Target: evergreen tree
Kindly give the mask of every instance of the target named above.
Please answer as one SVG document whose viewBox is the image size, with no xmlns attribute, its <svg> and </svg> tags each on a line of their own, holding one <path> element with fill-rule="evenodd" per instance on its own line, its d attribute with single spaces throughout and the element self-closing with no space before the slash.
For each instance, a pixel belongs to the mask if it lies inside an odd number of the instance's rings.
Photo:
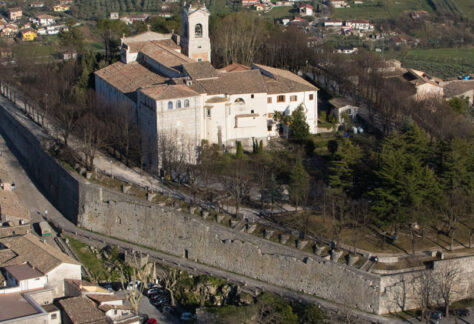
<svg viewBox="0 0 474 324">
<path fill-rule="evenodd" d="M 359 147 L 352 144 L 350 140 L 346 138 L 341 148 L 332 162 L 329 168 L 330 172 L 329 181 L 331 188 L 343 191 L 348 194 L 352 191 L 356 183 L 356 176 L 357 166 L 362 156 L 362 153 Z"/>
<path fill-rule="evenodd" d="M 440 189 L 434 171 L 429 168 L 428 164 L 421 159 L 420 153 L 428 149 L 421 144 L 417 151 L 416 146 L 407 134 L 396 134 L 386 138 L 379 156 L 379 166 L 375 173 L 377 180 L 376 188 L 369 193 L 373 200 L 372 209 L 376 214 L 381 225 L 405 225 L 409 227 L 414 240 L 413 224 L 423 225 L 434 218 L 427 218 L 431 209 L 440 198 Z"/>
<path fill-rule="evenodd" d="M 240 141 L 236 141 L 236 157 L 238 158 L 242 158 L 244 154 L 243 151 L 242 143 Z"/>
<path fill-rule="evenodd" d="M 292 112 L 291 117 L 291 122 L 289 126 L 290 134 L 290 139 L 297 141 L 301 141 L 305 139 L 309 136 L 309 126 L 306 121 L 306 117 L 304 108 L 301 104 Z"/>
</svg>

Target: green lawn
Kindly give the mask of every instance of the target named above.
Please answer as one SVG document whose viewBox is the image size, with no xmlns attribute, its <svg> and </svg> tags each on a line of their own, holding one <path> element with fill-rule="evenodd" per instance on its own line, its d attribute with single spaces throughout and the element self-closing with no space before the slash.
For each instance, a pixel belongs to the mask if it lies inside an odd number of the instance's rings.
<svg viewBox="0 0 474 324">
<path fill-rule="evenodd" d="M 466 17 L 472 20 L 474 20 L 474 1 L 472 0 L 452 0 L 455 4 L 459 11 Z"/>
<path fill-rule="evenodd" d="M 88 278 L 89 280 L 100 279 L 106 279 L 106 269 L 104 263 L 95 256 L 89 249 L 87 245 L 77 240 L 67 236 L 70 245 L 79 258 L 84 267 L 88 269 L 94 278 Z"/>
<path fill-rule="evenodd" d="M 393 52 L 388 55 L 399 59 L 405 67 L 408 67 L 421 70 L 438 77 L 445 78 L 455 77 L 461 74 L 474 73 L 474 48 L 468 47 L 463 48 L 451 48 L 429 49 L 413 49 L 401 52 Z"/>
<path fill-rule="evenodd" d="M 338 8 L 334 10 L 334 18 L 347 19 L 361 18 L 370 19 L 379 19 L 394 18 L 404 14 L 406 11 L 421 10 L 426 10 L 432 14 L 433 10 L 428 4 L 426 0 L 396 0 L 398 1 L 390 0 L 367 0 L 363 6 L 355 6 L 348 8 Z"/>
<path fill-rule="evenodd" d="M 24 42 L 19 46 L 14 49 L 16 57 L 38 57 L 49 56 L 57 52 L 57 48 L 52 45 L 47 45 L 41 44 L 43 43 L 39 41 L 35 41 L 30 43 Z"/>
<path fill-rule="evenodd" d="M 270 17 L 274 19 L 278 18 L 287 17 L 292 17 L 295 15 L 293 6 L 283 6 L 281 7 L 275 7 L 265 14 L 265 17 Z"/>
</svg>

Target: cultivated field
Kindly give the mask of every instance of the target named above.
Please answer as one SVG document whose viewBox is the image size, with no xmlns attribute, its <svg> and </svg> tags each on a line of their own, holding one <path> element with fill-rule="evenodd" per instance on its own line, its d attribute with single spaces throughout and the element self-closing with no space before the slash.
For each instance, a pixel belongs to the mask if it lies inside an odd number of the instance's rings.
<svg viewBox="0 0 474 324">
<path fill-rule="evenodd" d="M 474 0 L 387 0 L 368 0 L 361 6 L 352 6 L 349 8 L 339 8 L 334 10 L 334 18 L 347 19 L 359 18 L 372 19 L 382 19 L 395 18 L 404 14 L 407 12 L 417 10 L 425 10 L 432 14 L 436 12 L 440 14 L 454 15 L 454 16 L 474 19 Z"/>
<path fill-rule="evenodd" d="M 442 48 L 438 49 L 414 49 L 403 52 L 396 53 L 392 53 L 393 56 L 402 61 L 404 66 L 421 70 L 433 75 L 443 78 L 455 77 L 461 74 L 469 74 L 474 73 L 474 48 Z"/>
</svg>

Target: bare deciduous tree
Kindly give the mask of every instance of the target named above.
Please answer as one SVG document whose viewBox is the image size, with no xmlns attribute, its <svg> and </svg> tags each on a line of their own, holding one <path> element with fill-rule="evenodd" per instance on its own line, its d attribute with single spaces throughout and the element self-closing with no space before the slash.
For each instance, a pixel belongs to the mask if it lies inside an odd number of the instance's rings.
<svg viewBox="0 0 474 324">
<path fill-rule="evenodd" d="M 446 261 L 438 265 L 436 272 L 435 281 L 436 281 L 439 293 L 444 302 L 445 314 L 446 317 L 449 318 L 449 308 L 453 298 L 456 295 L 461 284 L 459 280 L 460 271 L 453 264 Z"/>
<path fill-rule="evenodd" d="M 139 315 L 138 308 L 140 301 L 143 296 L 143 292 L 145 285 L 148 281 L 150 277 L 152 268 L 148 263 L 141 266 L 140 261 L 136 254 L 134 254 L 130 265 L 131 267 L 130 273 L 126 271 L 122 264 L 119 264 L 118 266 L 120 270 L 120 278 L 122 287 L 126 287 L 126 297 L 135 313 L 135 314 Z M 128 284 L 132 283 L 132 285 Z"/>
</svg>

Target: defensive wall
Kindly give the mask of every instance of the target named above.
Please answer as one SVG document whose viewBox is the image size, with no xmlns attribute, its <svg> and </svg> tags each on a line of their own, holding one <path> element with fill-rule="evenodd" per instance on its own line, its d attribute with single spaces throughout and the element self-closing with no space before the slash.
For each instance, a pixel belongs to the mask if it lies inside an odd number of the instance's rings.
<svg viewBox="0 0 474 324">
<path fill-rule="evenodd" d="M 402 274 L 380 275 L 367 272 L 322 258 L 316 255 L 292 248 L 200 218 L 173 208 L 158 205 L 90 183 L 85 179 L 67 171 L 52 157 L 41 146 L 41 134 L 35 132 L 31 121 L 19 111 L 0 106 L 0 131 L 31 177 L 46 196 L 67 218 L 85 229 L 189 259 L 218 268 L 240 274 L 279 286 L 314 295 L 368 312 L 380 314 L 398 310 L 403 306 L 407 309 L 417 307 L 416 279 L 420 273 L 415 271 Z M 455 259 L 465 284 L 458 297 L 472 296 L 474 272 L 474 257 Z M 433 268 L 439 267 L 436 261 Z"/>
</svg>

